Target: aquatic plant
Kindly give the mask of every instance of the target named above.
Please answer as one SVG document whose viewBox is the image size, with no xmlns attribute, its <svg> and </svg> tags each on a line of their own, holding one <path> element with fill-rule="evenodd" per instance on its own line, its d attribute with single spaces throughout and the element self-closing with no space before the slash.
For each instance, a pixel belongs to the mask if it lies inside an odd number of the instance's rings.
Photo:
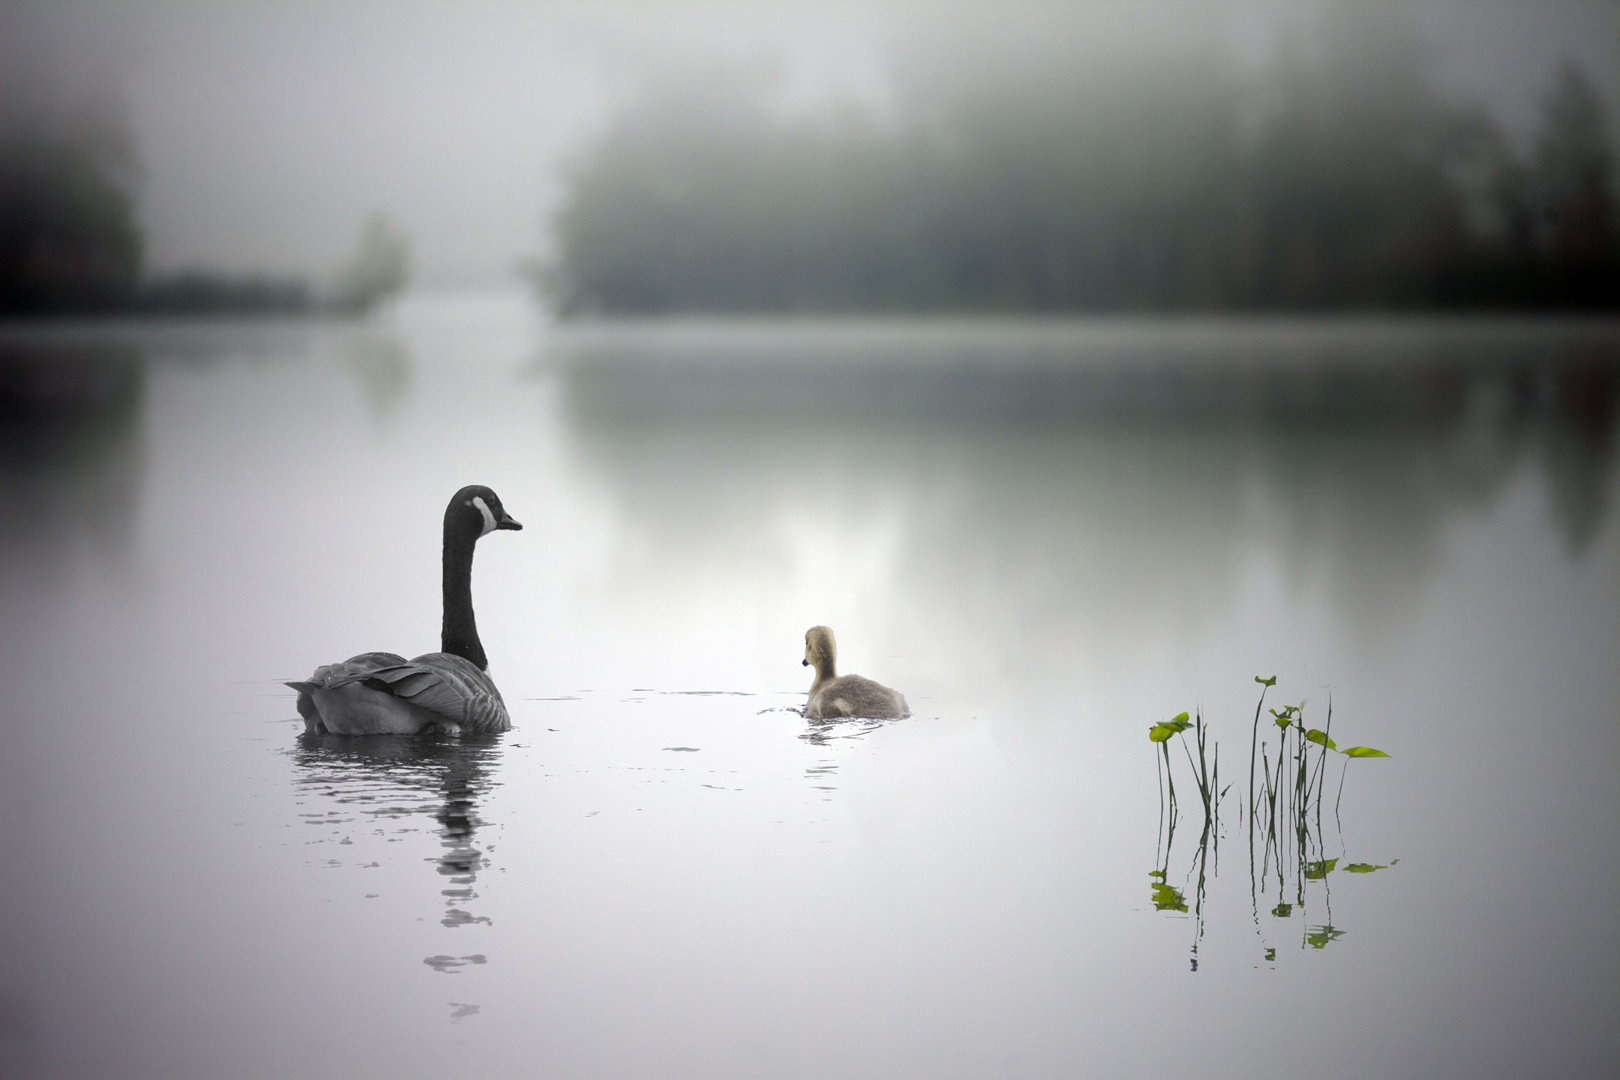
<svg viewBox="0 0 1620 1080">
<path fill-rule="evenodd" d="M 1328 905 L 1326 923 L 1304 927 L 1301 945 L 1319 950 L 1345 933 L 1333 925 L 1327 882 L 1333 872 L 1368 874 L 1396 865 L 1353 862 L 1340 865 L 1343 855 L 1328 855 L 1321 820 L 1330 754 L 1344 758 L 1334 809 L 1336 826 L 1349 760 L 1391 756 L 1382 750 L 1361 745 L 1341 749 L 1332 736 L 1333 708 L 1330 698 L 1323 728 L 1307 726 L 1307 701 L 1267 710 L 1266 693 L 1276 685 L 1276 677 L 1255 677 L 1262 689 L 1251 726 L 1251 760 L 1248 796 L 1244 805 L 1249 837 L 1251 897 L 1257 931 L 1261 925 L 1259 896 L 1268 892 L 1275 877 L 1275 903 L 1267 909 L 1274 919 L 1287 919 L 1306 904 L 1306 883 L 1321 882 Z M 1219 811 L 1229 787 L 1220 787 L 1218 743 L 1211 740 L 1209 726 L 1199 711 L 1182 713 L 1149 726 L 1149 740 L 1159 748 L 1156 764 L 1160 780 L 1160 859 L 1151 875 L 1154 910 L 1189 913 L 1185 891 L 1170 885 L 1170 855 L 1179 816 L 1174 777 L 1176 766 L 1168 744 L 1178 737 L 1203 809 L 1202 830 L 1187 878 L 1194 879 L 1191 913 L 1195 923 L 1191 965 L 1195 971 L 1202 932 L 1207 863 L 1222 834 Z M 1268 715 L 1277 733 L 1275 749 L 1259 736 L 1261 714 Z M 1275 960 L 1275 946 L 1264 947 L 1265 959 Z"/>
<path fill-rule="evenodd" d="M 1150 741 L 1159 745 L 1163 758 L 1161 777 L 1161 819 L 1163 812 L 1163 786 L 1168 785 L 1168 803 L 1172 819 L 1176 811 L 1176 798 L 1168 747 L 1168 741 L 1172 736 L 1183 733 L 1190 724 L 1187 712 L 1182 712 L 1168 721 L 1164 721 L 1154 725 L 1149 732 Z"/>
<path fill-rule="evenodd" d="M 1189 910 L 1182 890 L 1169 885 L 1166 881 L 1166 870 L 1156 870 L 1149 873 L 1150 879 L 1155 879 L 1152 888 L 1152 901 L 1156 910 L 1172 910 L 1184 913 Z"/>
</svg>

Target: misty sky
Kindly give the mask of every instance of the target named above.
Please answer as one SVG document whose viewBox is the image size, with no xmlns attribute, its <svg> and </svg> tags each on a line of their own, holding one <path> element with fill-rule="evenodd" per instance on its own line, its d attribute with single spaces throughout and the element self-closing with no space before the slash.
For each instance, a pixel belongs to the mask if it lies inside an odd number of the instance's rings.
<svg viewBox="0 0 1620 1080">
<path fill-rule="evenodd" d="M 1046 25 L 1051 9 L 936 4 L 594 3 L 222 2 L 214 3 L 0 3 L 0 89 L 8 112 L 44 116 L 116 102 L 129 121 L 140 165 L 139 204 L 151 271 L 197 266 L 321 275 L 341 261 L 370 210 L 389 212 L 413 239 L 420 283 L 475 286 L 509 280 L 519 259 L 545 253 L 547 224 L 568 162 L 582 155 L 615 106 L 651 71 L 743 62 L 772 69 L 789 105 L 848 100 L 882 110 L 889 58 L 926 41 L 972 38 L 971 24 L 993 10 L 1001 30 Z M 1523 139 L 1535 122 L 1535 98 L 1561 57 L 1579 60 L 1613 103 L 1620 102 L 1620 4 L 1483 1 L 1407 5 L 1435 46 L 1443 86 L 1488 104 L 1509 132 Z M 1275 40 L 1278 12 L 1298 16 L 1301 4 L 1067 4 L 1061 31 L 1131 48 L 1161 28 L 1218 36 L 1244 63 L 1262 64 Z"/>
</svg>

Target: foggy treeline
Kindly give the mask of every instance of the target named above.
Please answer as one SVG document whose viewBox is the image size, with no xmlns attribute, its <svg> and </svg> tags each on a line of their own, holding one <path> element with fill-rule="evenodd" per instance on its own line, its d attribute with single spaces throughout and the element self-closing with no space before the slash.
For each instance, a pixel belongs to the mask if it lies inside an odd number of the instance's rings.
<svg viewBox="0 0 1620 1080">
<path fill-rule="evenodd" d="M 409 241 L 384 215 L 374 214 L 363 224 L 353 256 L 323 290 L 303 279 L 254 273 L 235 275 L 200 267 L 154 278 L 143 274 L 144 235 L 137 216 L 134 197 L 139 171 L 133 140 L 116 114 L 91 109 L 47 122 L 0 113 L 0 315 L 125 312 L 161 314 L 364 312 L 404 290 L 410 271 Z"/>
<path fill-rule="evenodd" d="M 1441 91 L 1433 51 L 1410 24 L 1345 11 L 1285 33 L 1270 60 L 1246 68 L 1222 45 L 1117 53 L 1067 40 L 1062 31 L 935 53 L 930 61 L 901 50 L 891 67 L 895 99 L 886 107 L 783 108 L 759 71 L 659 83 L 619 113 L 591 154 L 575 165 L 556 225 L 556 257 L 536 275 L 546 298 L 560 313 L 1193 310 L 1620 307 L 1620 228 L 1606 106 L 1586 73 L 1567 62 L 1544 87 L 1536 132 L 1515 142 L 1483 108 Z"/>
<path fill-rule="evenodd" d="M 11 116 L 0 128 L 0 313 L 106 309 L 127 302 L 138 284 L 144 243 L 131 196 L 135 167 L 131 143 L 122 125 L 91 115 L 49 125 Z"/>
<path fill-rule="evenodd" d="M 826 23 L 797 57 L 738 46 L 738 12 L 693 33 L 726 51 L 698 77 L 649 77 L 565 173 L 539 282 L 560 313 L 688 311 L 1087 311 L 1387 309 L 1613 309 L 1620 305 L 1620 233 L 1611 106 L 1600 93 L 1620 72 L 1588 50 L 1589 70 L 1540 58 L 1539 112 L 1493 98 L 1502 116 L 1470 98 L 1447 68 L 1473 24 L 1462 6 L 1431 26 L 1412 13 L 1426 5 L 1186 3 L 880 6 L 889 21 Z M 320 279 L 252 272 L 256 265 L 312 265 L 289 245 L 245 244 L 241 221 L 306 236 L 336 202 L 387 196 L 408 207 L 383 166 L 336 158 L 320 140 L 276 140 L 263 121 L 311 107 L 267 70 L 243 70 L 237 92 L 266 105 L 224 139 L 198 135 L 220 117 L 186 111 L 214 90 L 201 74 L 128 86 L 85 59 L 96 51 L 73 36 L 109 14 L 79 24 L 64 16 L 57 45 L 27 50 L 1 26 L 0 121 L 0 313 L 362 310 L 403 289 L 411 267 L 405 235 L 381 217 L 363 227 L 352 261 Z M 378 94 L 349 120 L 431 148 L 411 225 L 443 235 L 511 169 L 503 150 L 477 160 L 440 143 L 413 106 Z M 550 158 L 598 123 L 596 94 L 624 72 L 601 60 L 590 92 L 547 98 L 539 61 L 457 102 L 452 118 L 527 97 L 547 99 L 552 135 L 501 127 L 489 146 L 532 137 Z M 378 11 L 342 34 L 314 21 L 293 36 L 333 62 L 329 85 L 346 100 L 377 81 L 444 60 L 425 39 L 402 55 L 371 44 L 394 17 Z M 534 242 L 533 219 L 490 215 L 466 246 L 498 274 Z M 143 25 L 154 57 L 194 21 L 227 46 L 257 24 L 175 17 Z M 697 69 L 692 41 L 660 41 L 657 62 Z M 143 253 L 206 252 L 155 277 Z M 493 41 L 499 5 L 466 17 Z M 219 166 L 231 154 L 260 163 L 254 170 Z M 173 146 L 202 145 L 194 162 Z"/>
</svg>

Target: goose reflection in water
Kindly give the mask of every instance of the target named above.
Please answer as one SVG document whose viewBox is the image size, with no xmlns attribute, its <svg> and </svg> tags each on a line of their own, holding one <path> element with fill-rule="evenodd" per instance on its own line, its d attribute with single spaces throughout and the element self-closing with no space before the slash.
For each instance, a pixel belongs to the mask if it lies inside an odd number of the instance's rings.
<svg viewBox="0 0 1620 1080">
<path fill-rule="evenodd" d="M 478 813 L 478 801 L 493 785 L 490 775 L 500 755 L 497 737 L 457 737 L 340 736 L 323 733 L 306 733 L 300 737 L 293 757 L 299 768 L 298 788 L 311 799 L 303 817 L 312 823 L 338 825 L 408 819 L 428 814 L 437 822 L 442 850 L 435 864 L 442 901 L 441 926 L 452 929 L 473 925 L 492 925 L 492 920 L 473 911 L 478 873 L 488 865 L 487 854 L 473 842 L 479 829 L 487 824 Z M 424 958 L 424 963 L 442 973 L 487 962 L 483 953 L 461 955 L 440 954 Z M 316 800 L 327 804 L 323 813 L 316 810 Z"/>
</svg>

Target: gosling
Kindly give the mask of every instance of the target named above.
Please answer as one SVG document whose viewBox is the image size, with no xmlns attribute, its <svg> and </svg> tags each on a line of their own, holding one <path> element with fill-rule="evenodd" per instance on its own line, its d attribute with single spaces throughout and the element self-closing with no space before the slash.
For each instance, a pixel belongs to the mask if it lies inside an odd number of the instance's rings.
<svg viewBox="0 0 1620 1080">
<path fill-rule="evenodd" d="M 904 696 L 896 691 L 859 675 L 838 676 L 836 669 L 836 646 L 833 633 L 827 626 L 814 626 L 805 634 L 806 647 L 803 665 L 815 667 L 815 677 L 809 691 L 805 715 L 811 720 L 853 718 L 895 719 L 910 716 L 910 711 Z"/>
</svg>

